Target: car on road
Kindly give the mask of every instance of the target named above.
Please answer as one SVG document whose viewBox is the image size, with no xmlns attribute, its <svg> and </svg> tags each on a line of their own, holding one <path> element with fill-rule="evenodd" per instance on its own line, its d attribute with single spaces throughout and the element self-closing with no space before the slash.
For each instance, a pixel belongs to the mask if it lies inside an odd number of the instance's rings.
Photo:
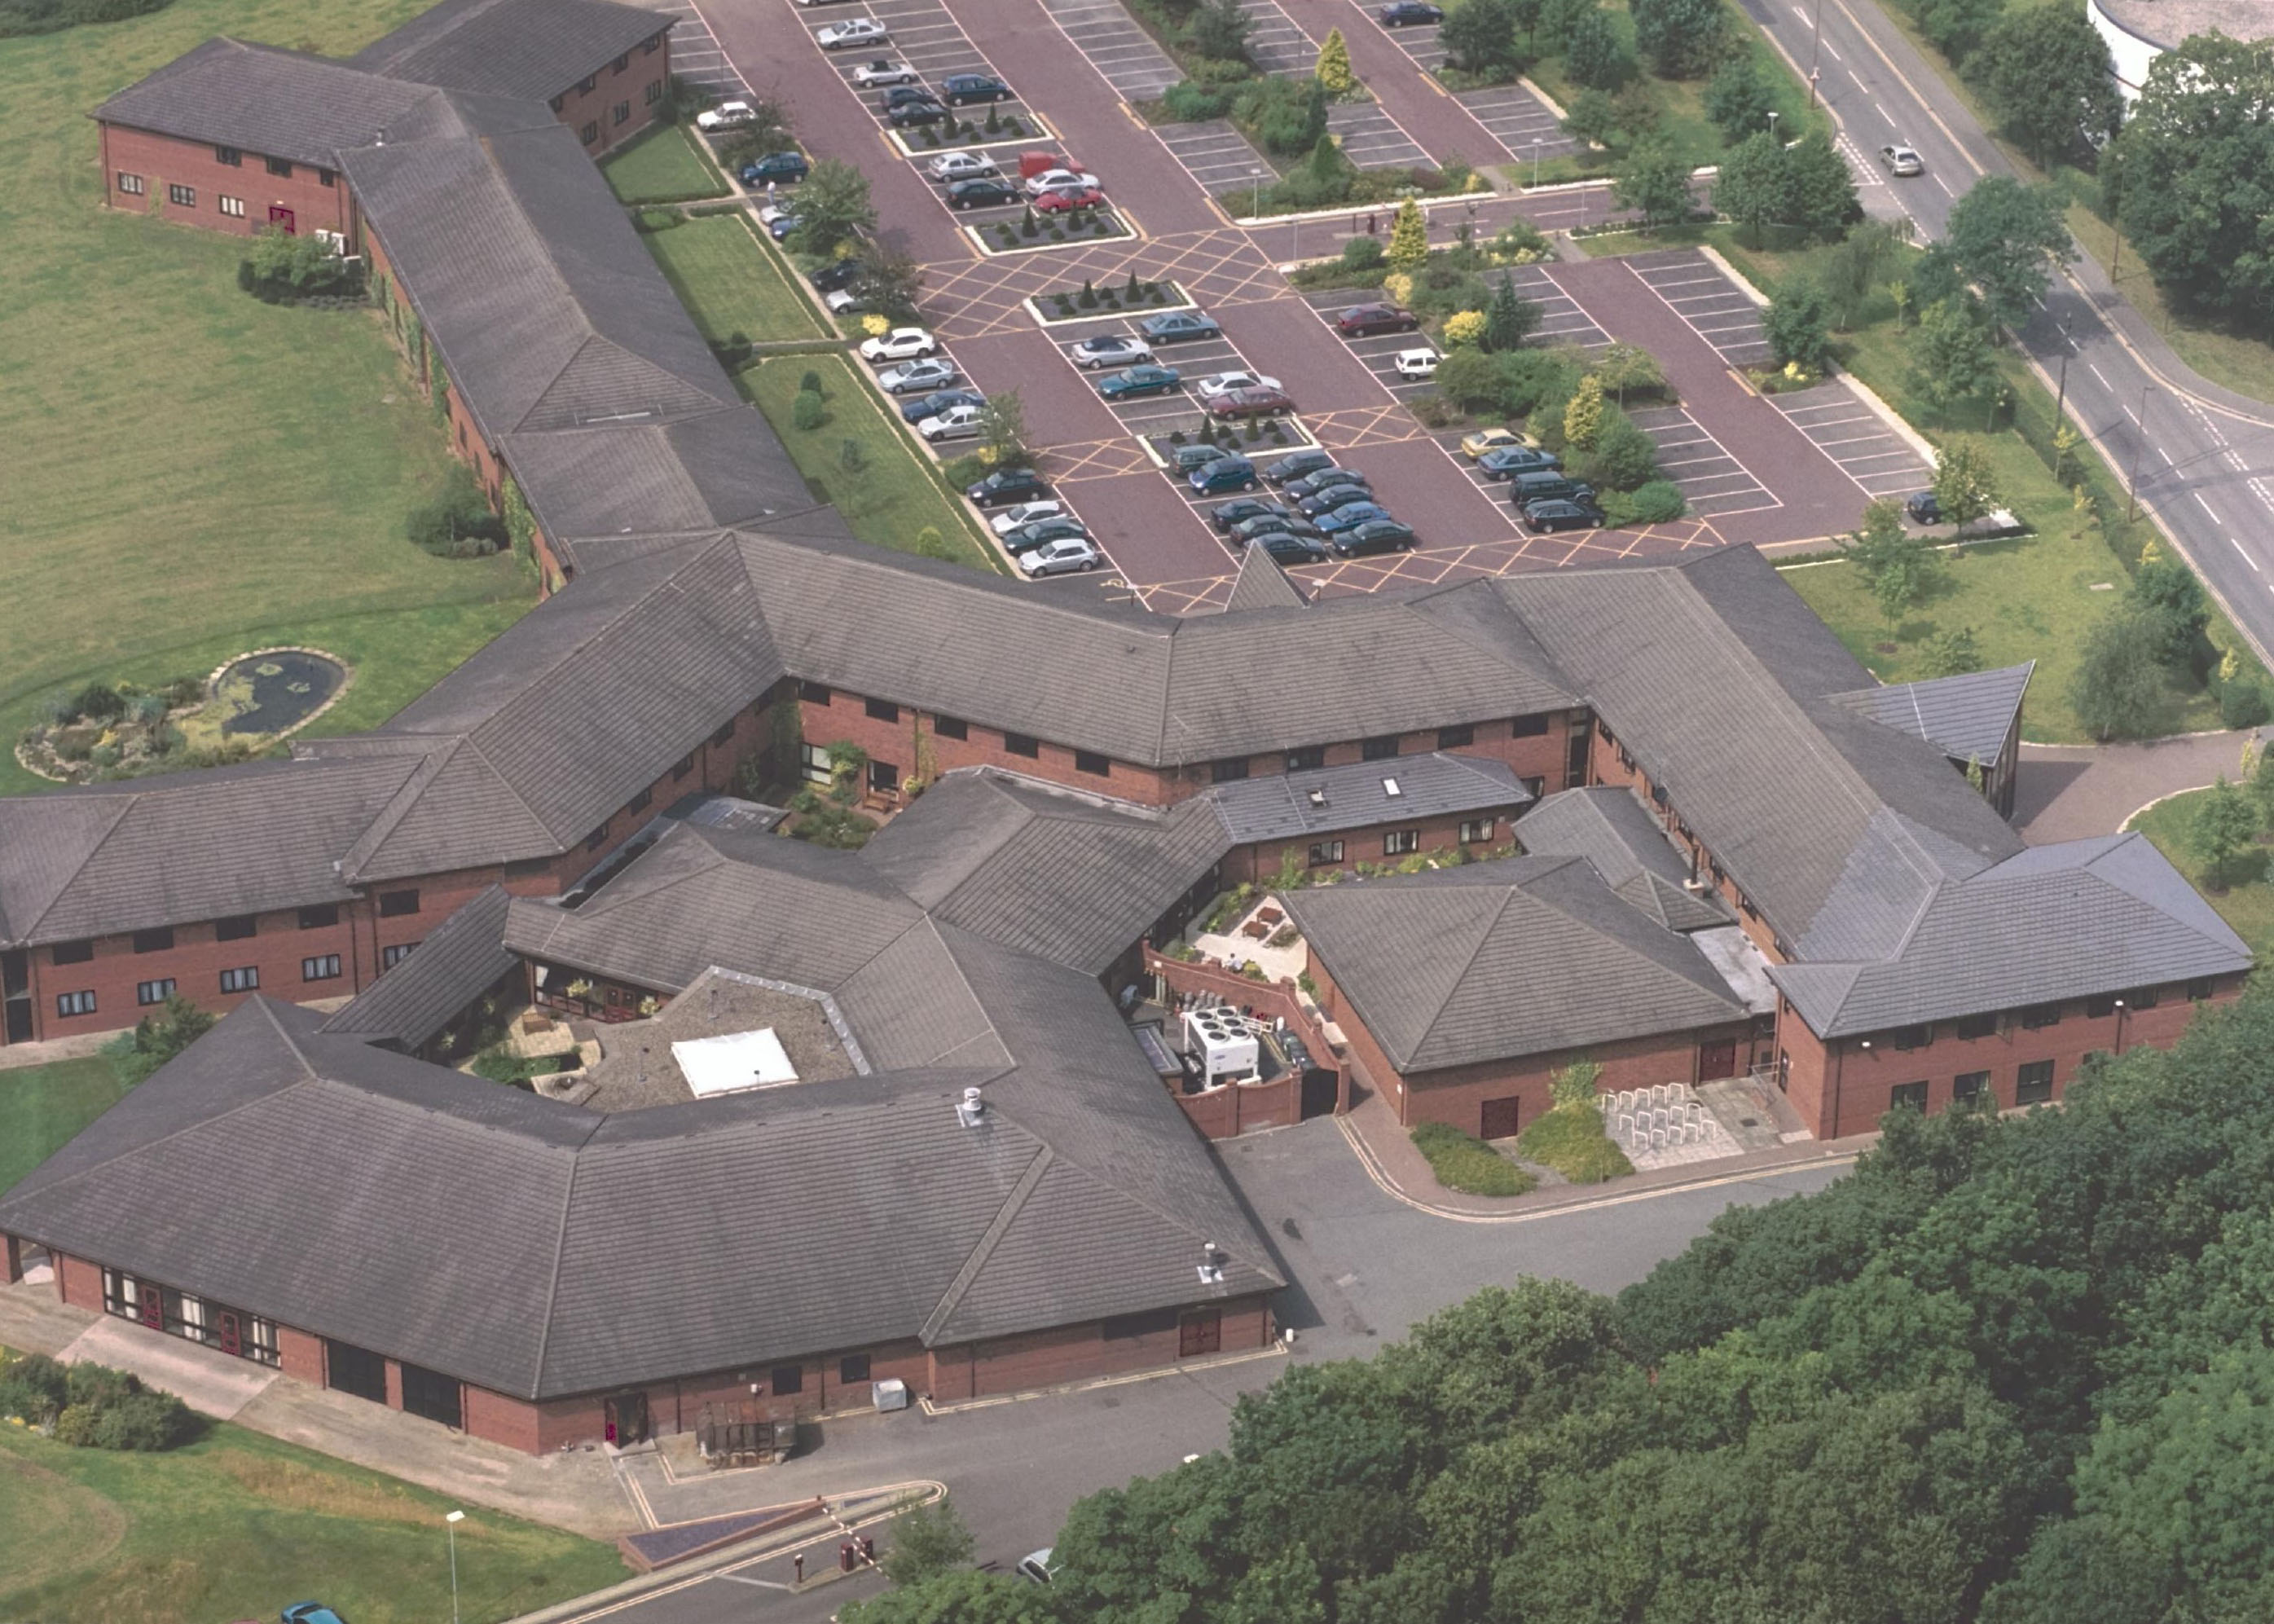
<svg viewBox="0 0 2274 1624">
<path fill-rule="evenodd" d="M 1249 544 L 1261 548 L 1276 562 L 1283 565 L 1309 564 L 1327 562 L 1330 555 L 1323 543 L 1310 537 L 1281 532 L 1261 534 L 1252 540 Z"/>
<path fill-rule="evenodd" d="M 1945 521 L 1938 497 L 1931 491 L 1916 493 L 1907 497 L 1903 503 L 1905 515 L 1914 523 L 1924 526 L 1939 525 Z"/>
<path fill-rule="evenodd" d="M 1291 481 L 1334 466 L 1332 454 L 1320 449 L 1313 448 L 1294 452 L 1269 465 L 1264 472 L 1266 480 L 1276 485 L 1285 485 Z"/>
<path fill-rule="evenodd" d="M 872 362 L 909 359 L 934 355 L 938 348 L 937 341 L 928 331 L 921 328 L 903 327 L 866 340 L 860 345 L 859 351 L 862 358 Z"/>
<path fill-rule="evenodd" d="M 1399 351 L 1394 360 L 1394 370 L 1400 378 L 1411 381 L 1426 381 L 1433 378 L 1440 360 L 1438 353 L 1432 349 L 1423 347 Z"/>
<path fill-rule="evenodd" d="M 801 152 L 787 150 L 764 155 L 742 167 L 739 177 L 746 186 L 757 187 L 772 184 L 794 184 L 803 181 L 809 173 L 808 161 Z"/>
<path fill-rule="evenodd" d="M 1020 201 L 1017 190 L 998 176 L 983 176 L 952 182 L 945 195 L 951 207 L 959 209 L 1010 205 Z"/>
<path fill-rule="evenodd" d="M 1506 447 L 1521 447 L 1529 443 L 1526 437 L 1505 427 L 1489 427 L 1473 431 L 1463 437 L 1458 443 L 1461 452 L 1472 461 L 1480 460 L 1487 452 Z"/>
<path fill-rule="evenodd" d="M 1014 99 L 1014 94 L 1007 84 L 999 79 L 990 75 L 975 73 L 952 74 L 942 81 L 941 88 L 949 105 L 964 105 L 975 102 L 993 103 Z"/>
<path fill-rule="evenodd" d="M 1244 388 L 1208 397 L 1204 402 L 1204 411 L 1219 419 L 1251 418 L 1294 412 L 1296 404 L 1284 390 L 1275 388 Z"/>
<path fill-rule="evenodd" d="M 1202 494 L 1239 489 L 1252 490 L 1255 487 L 1257 474 L 1254 464 L 1245 457 L 1234 455 L 1224 457 L 1193 471 L 1186 478 L 1192 490 Z"/>
<path fill-rule="evenodd" d="M 896 128 L 919 127 L 944 122 L 952 117 L 948 110 L 937 100 L 925 98 L 915 100 L 905 100 L 890 108 L 886 114 L 887 121 Z"/>
<path fill-rule="evenodd" d="M 923 419 L 939 415 L 955 406 L 966 404 L 983 405 L 985 398 L 980 392 L 966 387 L 939 389 L 900 404 L 900 413 L 904 420 L 911 424 L 921 422 Z M 913 363 L 910 365 L 927 365 L 930 363 Z"/>
<path fill-rule="evenodd" d="M 1415 533 L 1407 525 L 1385 518 L 1362 521 L 1331 537 L 1329 545 L 1336 555 L 1342 557 L 1361 556 L 1385 552 L 1411 550 L 1416 540 Z"/>
<path fill-rule="evenodd" d="M 863 263 L 855 258 L 830 262 L 812 274 L 811 280 L 816 289 L 825 293 L 833 292 L 848 287 L 862 275 Z"/>
<path fill-rule="evenodd" d="M 1209 518 L 1216 529 L 1228 532 L 1247 521 L 1261 518 L 1285 519 L 1291 511 L 1281 503 L 1259 498 L 1241 497 L 1219 505 L 1210 510 Z"/>
<path fill-rule="evenodd" d="M 1193 386 L 1195 392 L 1203 398 L 1240 389 L 1257 388 L 1277 389 L 1283 387 L 1279 380 L 1242 370 L 1232 370 L 1212 374 L 1198 381 Z"/>
<path fill-rule="evenodd" d="M 961 381 L 960 371 L 950 360 L 930 356 L 888 367 L 877 375 L 877 385 L 887 393 L 896 396 L 933 392 L 949 388 Z"/>
<path fill-rule="evenodd" d="M 1339 313 L 1334 321 L 1337 331 L 1346 338 L 1419 331 L 1419 319 L 1411 312 L 1397 306 L 1376 302 L 1351 306 Z"/>
<path fill-rule="evenodd" d="M 1179 477 L 1236 454 L 1207 442 L 1201 442 L 1176 447 L 1171 456 L 1171 466 Z"/>
<path fill-rule="evenodd" d="M 909 64 L 886 59 L 875 59 L 855 68 L 852 77 L 856 87 L 862 89 L 890 86 L 920 84 L 920 74 Z"/>
<path fill-rule="evenodd" d="M 975 438 L 984 432 L 984 405 L 958 404 L 937 415 L 923 419 L 917 424 L 917 432 L 929 443 L 937 444 L 953 440 Z"/>
<path fill-rule="evenodd" d="M 1030 578 L 1039 578 L 1058 574 L 1096 570 L 1102 562 L 1102 556 L 1093 544 L 1087 540 L 1067 539 L 1051 542 L 1020 555 L 1018 561 L 1020 568 Z"/>
<path fill-rule="evenodd" d="M 1213 319 L 1192 311 L 1173 311 L 1149 316 L 1139 323 L 1139 332 L 1145 340 L 1156 344 L 1218 338 L 1221 333 L 1220 325 Z"/>
<path fill-rule="evenodd" d="M 1051 1582 L 1055 1569 L 1051 1560 L 1054 1547 L 1043 1547 L 1022 1558 L 1016 1565 L 1016 1570 L 1020 1576 L 1034 1582 L 1047 1584 Z"/>
<path fill-rule="evenodd" d="M 1023 184 L 1028 197 L 1038 197 L 1045 192 L 1065 187 L 1102 189 L 1102 184 L 1096 175 L 1061 167 L 1055 167 L 1038 170 L 1025 176 Z"/>
<path fill-rule="evenodd" d="M 1280 516 L 1267 515 L 1243 521 L 1231 527 L 1231 535 L 1242 543 L 1268 536 L 1280 536 L 1317 540 L 1321 533 L 1307 520 L 1292 515 Z"/>
<path fill-rule="evenodd" d="M 927 167 L 929 174 L 937 182 L 946 183 L 960 180 L 998 177 L 1000 171 L 993 160 L 981 155 L 965 152 L 951 152 L 931 159 Z"/>
<path fill-rule="evenodd" d="M 889 31 L 884 24 L 870 18 L 858 18 L 821 27 L 815 34 L 816 42 L 825 50 L 838 50 L 863 45 L 880 44 L 889 41 Z"/>
<path fill-rule="evenodd" d="M 1098 382 L 1098 392 L 1106 400 L 1132 398 L 1147 395 L 1163 395 L 1179 391 L 1182 387 L 1181 374 L 1175 368 L 1149 364 L 1139 365 L 1109 375 Z"/>
<path fill-rule="evenodd" d="M 1003 506 L 1048 495 L 1050 484 L 1032 468 L 1022 468 L 998 469 L 965 488 L 967 497 L 982 509 Z"/>
<path fill-rule="evenodd" d="M 1057 516 L 1033 521 L 1002 533 L 1002 542 L 1007 551 L 1018 555 L 1062 540 L 1088 540 L 1088 534 L 1086 526 L 1070 516 Z"/>
<path fill-rule="evenodd" d="M 1149 345 L 1130 335 L 1109 334 L 1090 337 L 1073 345 L 1068 353 L 1076 365 L 1085 370 L 1096 370 L 1109 366 L 1152 360 L 1153 352 Z"/>
<path fill-rule="evenodd" d="M 1520 473 L 1536 472 L 1552 472 L 1561 468 L 1561 460 L 1555 454 L 1530 447 L 1518 445 L 1499 447 L 1477 458 L 1476 465 L 1480 472 L 1494 480 L 1509 480 Z"/>
<path fill-rule="evenodd" d="M 1925 173 L 1924 161 L 1916 151 L 1907 144 L 1898 143 L 1882 147 L 1879 150 L 1880 160 L 1891 175 L 1901 178 L 1916 177 Z"/>
<path fill-rule="evenodd" d="M 1101 206 L 1104 200 L 1103 193 L 1097 187 L 1088 185 L 1067 185 L 1050 189 L 1032 197 L 1032 206 L 1038 213 L 1050 214 Z"/>
<path fill-rule="evenodd" d="M 335 1610 L 325 1605 L 312 1600 L 294 1603 L 283 1608 L 280 1615 L 281 1624 L 345 1624 L 345 1620 Z"/>
<path fill-rule="evenodd" d="M 1530 502 L 1522 510 L 1524 522 L 1531 531 L 1542 533 L 1574 529 L 1600 528 L 1605 524 L 1605 514 L 1592 503 L 1559 499 L 1547 499 Z"/>
<path fill-rule="evenodd" d="M 1062 503 L 1055 500 L 1045 499 L 1015 505 L 995 516 L 990 522 L 997 535 L 1002 535 L 1031 523 L 1064 515 L 1065 511 Z"/>
<path fill-rule="evenodd" d="M 1321 490 L 1341 485 L 1352 485 L 1370 489 L 1370 482 L 1365 475 L 1358 471 L 1337 466 L 1329 457 L 1311 472 L 1283 482 L 1285 495 L 1295 501 L 1307 498 Z"/>
<path fill-rule="evenodd" d="M 746 101 L 730 100 L 698 113 L 695 120 L 697 129 L 705 132 L 734 128 L 751 122 L 756 117 L 755 110 Z"/>
<path fill-rule="evenodd" d="M 1321 533 L 1331 540 L 1335 536 L 1367 522 L 1391 518 L 1389 511 L 1374 502 L 1361 499 L 1351 501 L 1329 511 L 1317 516 L 1314 521 Z"/>
<path fill-rule="evenodd" d="M 1375 14 L 1385 27 L 1439 25 L 1444 21 L 1444 12 L 1440 7 L 1417 0 L 1394 0 L 1393 4 L 1382 6 Z"/>
</svg>

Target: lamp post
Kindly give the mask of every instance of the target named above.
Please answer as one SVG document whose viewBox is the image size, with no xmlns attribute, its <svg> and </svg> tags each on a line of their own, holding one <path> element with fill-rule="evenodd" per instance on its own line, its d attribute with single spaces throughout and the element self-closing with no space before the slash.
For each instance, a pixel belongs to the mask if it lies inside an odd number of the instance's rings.
<svg viewBox="0 0 2274 1624">
<path fill-rule="evenodd" d="M 1532 186 L 1535 190 L 1539 186 L 1541 158 L 1542 140 L 1539 138 L 1534 138 L 1532 143 L 1534 150 L 1533 176 Z"/>
<path fill-rule="evenodd" d="M 1810 108 L 1812 111 L 1818 104 L 1820 52 L 1820 32 L 1822 0 L 1815 0 L 1811 16 L 1811 56 L 1809 77 Z"/>
<path fill-rule="evenodd" d="M 445 1514 L 446 1527 L 448 1536 L 453 1614 L 453 1624 L 460 1624 L 458 1585 L 455 1551 L 455 1532 L 456 1524 L 463 1521 L 465 1514 L 462 1510 L 455 1509 Z"/>
<path fill-rule="evenodd" d="M 1775 138 L 1780 114 L 1777 110 L 1772 109 L 1767 111 L 1768 129 L 1773 141 Z"/>
<path fill-rule="evenodd" d="M 2070 338 L 2073 318 L 2064 318 L 2060 323 L 2060 331 L 2063 343 L 2057 392 L 2056 414 L 2056 436 L 2064 424 L 2066 374 L 2071 351 L 2074 347 Z"/>
<path fill-rule="evenodd" d="M 2152 383 L 2142 387 L 2140 412 L 2136 422 L 2137 438 L 2129 475 L 2127 498 L 2127 525 L 2137 518 L 2137 489 L 2141 463 L 2146 445 L 2144 418 L 2147 398 L 2156 387 Z"/>
</svg>

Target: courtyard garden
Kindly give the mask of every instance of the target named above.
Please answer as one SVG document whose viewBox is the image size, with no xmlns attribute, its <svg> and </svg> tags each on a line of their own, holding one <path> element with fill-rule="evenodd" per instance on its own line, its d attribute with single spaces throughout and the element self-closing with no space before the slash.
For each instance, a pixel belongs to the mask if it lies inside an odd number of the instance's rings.
<svg viewBox="0 0 2274 1624">
<path fill-rule="evenodd" d="M 600 167 L 619 200 L 628 205 L 678 203 L 727 197 L 733 188 L 694 136 L 681 125 L 665 125 L 653 127 L 602 161 Z"/>
</svg>

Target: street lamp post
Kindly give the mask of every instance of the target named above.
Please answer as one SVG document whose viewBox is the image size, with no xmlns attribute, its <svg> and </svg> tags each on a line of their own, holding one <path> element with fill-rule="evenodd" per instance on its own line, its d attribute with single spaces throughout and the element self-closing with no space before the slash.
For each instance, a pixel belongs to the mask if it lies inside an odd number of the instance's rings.
<svg viewBox="0 0 2274 1624">
<path fill-rule="evenodd" d="M 453 1624 L 460 1624 L 458 1583 L 455 1552 L 455 1532 L 456 1524 L 463 1521 L 465 1514 L 461 1510 L 454 1509 L 446 1514 L 446 1526 L 448 1537 L 453 1615 Z"/>
<path fill-rule="evenodd" d="M 1815 0 L 1811 16 L 1811 58 L 1809 76 L 1810 108 L 1812 111 L 1818 104 L 1820 55 L 1820 33 L 1822 0 Z"/>
<path fill-rule="evenodd" d="M 2156 387 L 2152 383 L 2142 388 L 2140 411 L 2136 426 L 2137 438 L 2129 475 L 2127 498 L 2127 525 L 2136 519 L 2138 508 L 2137 491 L 2141 464 L 2146 446 L 2144 418 L 2147 398 Z"/>
<path fill-rule="evenodd" d="M 1772 109 L 1767 111 L 1768 128 L 1773 140 L 1775 137 L 1780 114 L 1777 110 Z"/>
<path fill-rule="evenodd" d="M 2061 321 L 2060 330 L 2063 342 L 2057 393 L 2056 415 L 2056 436 L 2064 424 L 2066 374 L 2073 344 L 2070 336 L 2073 317 Z"/>
<path fill-rule="evenodd" d="M 1540 185 L 1542 140 L 1539 138 L 1534 138 L 1532 143 L 1534 148 L 1533 179 L 1532 185 L 1535 190 Z"/>
</svg>

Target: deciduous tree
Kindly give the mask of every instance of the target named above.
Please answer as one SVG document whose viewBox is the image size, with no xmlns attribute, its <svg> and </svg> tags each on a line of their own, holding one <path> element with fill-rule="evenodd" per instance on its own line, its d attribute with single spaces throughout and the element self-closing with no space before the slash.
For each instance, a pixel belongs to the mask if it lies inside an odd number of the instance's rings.
<svg viewBox="0 0 2274 1624">
<path fill-rule="evenodd" d="M 1867 503 L 1859 529 L 1839 540 L 1839 551 L 1863 575 L 1883 616 L 1891 625 L 1900 621 L 1903 613 L 1924 598 L 1945 575 L 1939 556 L 1928 539 L 1910 533 L 1903 525 L 1899 505 L 1884 497 Z"/>
<path fill-rule="evenodd" d="M 2001 497 L 1987 445 L 1979 436 L 1954 434 L 1938 449 L 1932 489 L 1945 521 L 1959 526 L 1969 524 L 1993 511 Z"/>
<path fill-rule="evenodd" d="M 2194 809 L 2189 826 L 2190 841 L 2211 885 L 2223 890 L 2234 880 L 2240 858 L 2254 851 L 2262 820 L 2248 794 L 2221 774 Z"/>
<path fill-rule="evenodd" d="M 1575 22 L 1565 45 L 1566 67 L 1573 81 L 1584 87 L 1601 90 L 1615 89 L 1627 76 L 1628 60 L 1617 33 L 1606 13 L 1599 9 L 1585 12 Z"/>
<path fill-rule="evenodd" d="M 1962 276 L 1977 286 L 1992 321 L 2017 332 L 2025 324 L 2047 288 L 2052 268 L 2074 259 L 2075 251 L 2063 218 L 2060 199 L 2050 186 L 2029 186 L 2009 176 L 1988 176 L 1979 180 L 1951 208 L 1945 236 L 1954 261 Z"/>
<path fill-rule="evenodd" d="M 867 176 L 852 164 L 835 159 L 820 159 L 812 164 L 807 178 L 797 188 L 797 246 L 808 253 L 825 257 L 855 236 L 873 231 L 877 219 Z"/>
<path fill-rule="evenodd" d="M 1768 132 L 1768 114 L 1776 108 L 1776 102 L 1751 50 L 1733 54 L 1716 72 L 1707 87 L 1704 103 L 1706 115 L 1721 133 L 1726 143 L 1734 146 L 1748 140 L 1753 135 Z"/>
<path fill-rule="evenodd" d="M 1795 211 L 1791 172 L 1786 148 L 1764 130 L 1751 136 L 1722 157 L 1713 186 L 1713 198 L 1715 208 L 1748 230 L 1755 245 L 1761 244 L 1764 227 L 1792 219 Z"/>
<path fill-rule="evenodd" d="M 1862 220 L 1863 212 L 1852 173 L 1827 135 L 1819 131 L 1807 135 L 1788 148 L 1788 161 L 1792 193 L 1789 223 L 1813 237 L 1827 240 L 1838 238 L 1848 227 Z"/>
<path fill-rule="evenodd" d="M 1202 56 L 1216 61 L 1242 63 L 1250 61 L 1247 42 L 1255 21 L 1237 0 L 1203 0 L 1186 26 L 1193 48 Z"/>
<path fill-rule="evenodd" d="M 1990 32 L 1969 64 L 1969 75 L 1982 82 L 2005 129 L 2045 168 L 2078 149 L 2080 140 L 2097 143 L 2117 133 L 2124 108 L 2105 40 L 2082 11 L 2057 6 L 2028 6 L 2006 15 Z"/>
<path fill-rule="evenodd" d="M 1956 403 L 1984 393 L 1998 379 L 1998 370 L 1989 336 L 1968 304 L 1946 298 L 1925 307 L 1909 342 L 1911 387 L 1939 410 L 1946 411 Z"/>
<path fill-rule="evenodd" d="M 2069 700 L 2080 720 L 2097 740 L 2144 736 L 2155 731 L 2164 689 L 2164 668 L 2159 656 L 2159 632 L 2150 621 L 2128 608 L 2101 619 L 2086 636 L 2069 689 Z"/>
<path fill-rule="evenodd" d="M 1822 373 L 1829 359 L 1829 331 L 1821 293 L 1811 280 L 1794 276 L 1780 286 L 1760 318 L 1773 360 L 1780 366 L 1796 366 L 1805 372 Z"/>
<path fill-rule="evenodd" d="M 1708 71 L 1722 48 L 1728 19 L 1719 0 L 1633 0 L 1631 7 L 1638 51 L 1660 77 L 1676 79 L 1699 78 Z"/>
<path fill-rule="evenodd" d="M 1516 8 L 1507 0 L 1465 0 L 1449 10 L 1440 31 L 1440 41 L 1447 53 L 1449 65 L 1483 79 L 1510 79 L 1522 71 L 1524 61 L 1517 40 L 1518 22 Z"/>
<path fill-rule="evenodd" d="M 1615 175 L 1614 192 L 1619 203 L 1639 213 L 1646 230 L 1686 218 L 1692 206 L 1688 165 L 1668 143 L 1655 140 L 1636 143 Z"/>
</svg>

